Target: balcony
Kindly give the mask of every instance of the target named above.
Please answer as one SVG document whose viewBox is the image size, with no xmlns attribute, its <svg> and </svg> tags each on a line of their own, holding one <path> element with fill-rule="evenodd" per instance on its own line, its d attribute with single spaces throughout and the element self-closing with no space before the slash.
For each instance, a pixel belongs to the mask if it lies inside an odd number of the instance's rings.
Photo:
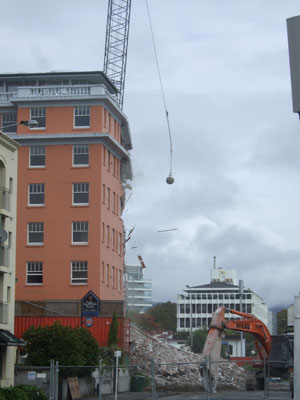
<svg viewBox="0 0 300 400">
<path fill-rule="evenodd" d="M 9 303 L 1 303 L 0 301 L 0 323 L 3 324 L 7 324 L 8 322 L 8 311 Z"/>
<path fill-rule="evenodd" d="M 2 267 L 8 268 L 9 266 L 9 248 L 6 246 L 2 244 L 1 246 L 0 244 L 0 272 Z"/>
<path fill-rule="evenodd" d="M 39 101 L 43 100 L 66 99 L 73 99 L 96 98 L 109 97 L 113 102 L 117 102 L 115 100 L 103 84 L 96 85 L 81 85 L 59 86 L 34 86 L 30 87 L 28 86 L 18 87 L 18 92 L 8 93 L 0 93 L 0 104 L 4 105 L 12 102 L 37 100 Z"/>
<path fill-rule="evenodd" d="M 7 188 L 0 186 L 0 213 L 3 214 L 7 215 L 9 214 L 7 213 L 11 211 L 11 194 L 9 190 Z"/>
</svg>

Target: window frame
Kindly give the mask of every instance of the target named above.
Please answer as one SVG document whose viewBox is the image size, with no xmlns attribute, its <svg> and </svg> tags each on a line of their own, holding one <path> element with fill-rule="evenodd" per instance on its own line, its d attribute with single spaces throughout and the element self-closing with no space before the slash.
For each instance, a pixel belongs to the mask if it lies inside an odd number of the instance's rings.
<svg viewBox="0 0 300 400">
<path fill-rule="evenodd" d="M 1 115 L 1 130 L 5 133 L 14 133 L 17 131 L 17 112 L 13 111 L 9 112 L 2 112 Z M 16 125 L 11 126 L 7 129 L 6 130 L 6 126 L 3 124 L 9 125 L 16 124 Z M 9 120 L 4 122 L 4 116 L 6 120 L 7 117 L 15 117 L 13 118 L 9 118 L 7 119 Z"/>
<path fill-rule="evenodd" d="M 29 168 L 45 168 L 46 166 L 46 146 L 44 145 L 31 145 L 29 148 Z M 43 157 L 44 159 L 44 163 L 35 165 L 31 163 L 32 159 L 32 157 Z M 36 154 L 32 154 L 34 153 L 34 148 L 38 153 Z M 40 153 L 38 152 L 41 151 Z"/>
<path fill-rule="evenodd" d="M 72 146 L 72 166 L 75 167 L 89 167 L 90 151 L 90 146 L 87 144 L 76 144 Z M 76 156 L 85 155 L 87 154 L 87 163 L 80 163 L 75 162 L 75 160 Z M 76 153 L 76 151 L 80 150 L 80 148 L 84 150 L 88 149 L 87 150 L 87 152 L 80 152 Z"/>
<path fill-rule="evenodd" d="M 28 222 L 27 225 L 27 245 L 32 246 L 40 246 L 44 245 L 44 222 Z M 34 234 L 35 233 L 42 233 L 43 239 L 41 242 L 30 241 L 30 234 Z M 38 228 L 42 228 L 42 230 L 31 230 L 30 232 L 30 225 L 35 225 L 37 229 Z"/>
<path fill-rule="evenodd" d="M 30 118 L 31 120 L 35 120 L 38 122 L 38 126 L 34 127 L 31 127 L 30 130 L 41 130 L 46 129 L 46 107 L 31 107 L 30 110 Z M 45 114 L 43 115 L 37 115 L 39 114 Z M 34 111 L 39 111 L 35 113 Z"/>
<path fill-rule="evenodd" d="M 43 183 L 32 183 L 28 184 L 28 206 L 33 207 L 38 207 L 45 206 L 45 184 Z M 33 195 L 39 195 L 42 197 L 43 201 L 44 202 L 38 203 L 32 203 L 30 202 L 32 194 Z M 43 190 L 39 192 L 31 192 L 31 187 L 34 187 L 32 186 L 41 187 L 39 188 Z"/>
<path fill-rule="evenodd" d="M 84 260 L 75 260 L 71 261 L 71 284 L 74 285 L 87 285 L 88 283 L 88 261 Z M 77 278 L 73 277 L 73 273 L 79 272 L 83 272 L 86 271 L 86 278 L 81 278 L 83 277 Z M 85 270 L 83 269 L 73 270 L 73 267 L 85 268 Z M 85 280 L 84 282 L 82 281 Z M 77 262 L 77 266 L 76 264 Z"/>
<path fill-rule="evenodd" d="M 73 221 L 72 224 L 72 245 L 86 245 L 88 244 L 89 226 L 89 222 L 87 221 Z M 75 241 L 73 236 L 81 232 L 82 234 L 86 234 L 87 238 L 87 241 Z M 75 227 L 76 229 L 76 230 L 74 229 Z"/>
<path fill-rule="evenodd" d="M 86 128 L 90 128 L 91 116 L 91 110 L 90 106 L 74 106 L 73 113 L 73 128 L 76 129 Z M 89 124 L 87 125 L 77 125 L 76 121 L 76 117 L 88 117 L 89 121 Z M 79 114 L 82 112 L 87 111 L 88 109 L 88 113 Z"/>
<path fill-rule="evenodd" d="M 90 191 L 89 182 L 74 182 L 76 183 L 72 183 L 72 205 L 75 206 L 88 206 L 89 204 L 90 195 L 89 197 Z M 75 202 L 75 195 L 81 193 L 87 193 L 88 199 L 88 201 L 86 202 Z M 87 185 L 87 189 L 89 190 L 85 191 L 81 190 L 82 191 L 77 191 L 75 192 L 76 185 Z"/>
<path fill-rule="evenodd" d="M 26 285 L 33 286 L 38 286 L 43 285 L 43 262 L 41 261 L 27 261 L 26 264 Z M 41 278 L 41 282 L 29 282 L 28 278 L 31 276 L 36 276 L 36 277 L 40 276 Z M 33 267 L 40 267 L 40 270 L 33 271 L 29 271 L 29 267 L 30 265 Z"/>
</svg>

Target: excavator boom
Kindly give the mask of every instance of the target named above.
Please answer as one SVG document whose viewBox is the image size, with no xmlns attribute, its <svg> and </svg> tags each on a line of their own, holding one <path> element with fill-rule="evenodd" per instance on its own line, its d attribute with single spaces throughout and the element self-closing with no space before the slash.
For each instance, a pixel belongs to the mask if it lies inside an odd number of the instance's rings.
<svg viewBox="0 0 300 400">
<path fill-rule="evenodd" d="M 215 391 L 217 382 L 218 372 L 218 366 L 221 356 L 221 346 L 222 336 L 224 329 L 229 329 L 237 331 L 250 332 L 256 339 L 256 347 L 260 360 L 260 365 L 263 365 L 263 360 L 269 357 L 271 350 L 272 339 L 268 329 L 264 323 L 251 314 L 244 313 L 233 310 L 226 309 L 225 307 L 219 307 L 212 316 L 212 322 L 209 329 L 205 344 L 203 349 L 202 356 L 209 357 L 212 363 L 209 371 L 200 370 L 204 380 L 204 387 L 207 388 L 208 382 L 205 381 L 209 375 L 209 379 L 212 383 L 213 391 Z M 225 320 L 225 312 L 237 315 L 241 317 L 240 319 Z"/>
</svg>

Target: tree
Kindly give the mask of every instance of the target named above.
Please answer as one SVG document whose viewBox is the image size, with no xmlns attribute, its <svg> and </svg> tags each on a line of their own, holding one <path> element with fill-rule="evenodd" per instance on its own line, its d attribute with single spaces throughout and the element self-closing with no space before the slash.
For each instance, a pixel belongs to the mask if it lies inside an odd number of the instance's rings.
<svg viewBox="0 0 300 400">
<path fill-rule="evenodd" d="M 192 348 L 191 350 L 196 353 L 202 353 L 205 342 L 207 335 L 208 331 L 205 329 L 199 329 L 193 332 L 193 343 Z M 188 344 L 191 345 L 191 341 L 189 338 Z"/>
<path fill-rule="evenodd" d="M 108 347 L 112 347 L 117 346 L 118 342 L 118 331 L 119 325 L 117 316 L 115 312 L 114 312 L 112 317 L 112 321 L 109 329 L 108 340 Z"/>
<path fill-rule="evenodd" d="M 169 301 L 165 303 L 161 303 L 154 306 L 149 310 L 148 309 L 147 314 L 151 315 L 162 330 L 171 331 L 175 332 L 177 327 L 177 319 L 176 314 L 177 308 L 176 303 L 173 303 Z"/>
<path fill-rule="evenodd" d="M 59 365 L 76 366 L 87 366 L 98 365 L 99 359 L 99 347 L 97 342 L 88 329 L 80 328 L 73 328 L 69 326 L 64 326 L 56 322 L 50 326 L 36 328 L 32 327 L 27 330 L 23 336 L 26 342 L 25 350 L 27 351 L 26 365 L 43 366 L 49 366 L 51 360 L 59 361 Z M 71 369 L 61 369 L 65 375 L 73 375 L 77 373 L 81 374 L 83 371 Z M 85 369 L 86 372 L 90 372 L 92 369 Z"/>
<path fill-rule="evenodd" d="M 139 328 L 145 331 L 158 331 L 160 328 L 159 324 L 155 321 L 154 317 L 146 313 L 142 314 L 136 313 L 134 314 L 130 314 L 129 318 L 130 318 L 132 322 L 136 324 Z"/>
<path fill-rule="evenodd" d="M 282 334 L 286 331 L 288 324 L 287 318 L 288 320 L 287 313 L 287 309 L 283 309 L 277 313 L 277 332 L 278 334 Z"/>
</svg>

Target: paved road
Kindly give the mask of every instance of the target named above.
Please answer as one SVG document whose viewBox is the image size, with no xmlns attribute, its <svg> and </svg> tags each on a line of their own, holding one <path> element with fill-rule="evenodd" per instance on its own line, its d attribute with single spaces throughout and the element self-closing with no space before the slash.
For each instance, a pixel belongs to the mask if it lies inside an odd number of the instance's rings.
<svg viewBox="0 0 300 400">
<path fill-rule="evenodd" d="M 166 400 L 236 400 L 261 400 L 265 399 L 264 395 L 264 391 L 234 391 L 224 390 L 212 395 L 209 399 L 206 392 L 190 393 L 170 393 L 162 392 L 157 394 L 156 400 L 162 399 Z M 119 393 L 117 399 L 120 400 L 152 400 L 151 392 L 129 392 L 125 393 Z M 268 400 L 287 400 L 291 399 L 291 392 L 278 388 L 278 390 L 275 390 L 269 393 Z M 114 400 L 115 396 L 111 394 L 109 395 L 102 395 L 102 400 Z M 84 400 L 98 400 L 98 397 L 92 397 Z"/>
</svg>

